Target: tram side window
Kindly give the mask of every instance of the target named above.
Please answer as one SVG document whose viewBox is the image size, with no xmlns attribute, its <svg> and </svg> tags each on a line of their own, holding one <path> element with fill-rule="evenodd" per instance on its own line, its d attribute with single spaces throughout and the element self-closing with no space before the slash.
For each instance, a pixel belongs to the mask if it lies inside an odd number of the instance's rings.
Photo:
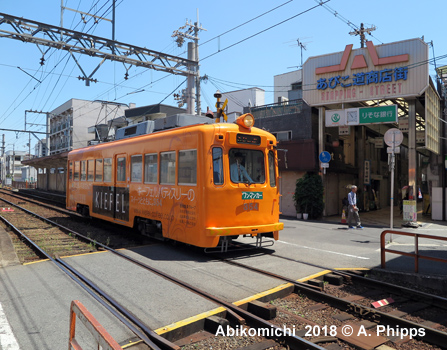
<svg viewBox="0 0 447 350">
<path fill-rule="evenodd" d="M 86 179 L 86 161 L 81 161 L 81 181 L 85 181 Z"/>
<path fill-rule="evenodd" d="M 131 156 L 131 182 L 141 182 L 142 180 L 142 155 L 133 155 L 135 156 Z"/>
<path fill-rule="evenodd" d="M 94 179 L 94 160 L 92 159 L 93 160 L 88 160 L 87 177 L 87 181 L 93 181 Z"/>
<path fill-rule="evenodd" d="M 151 184 L 157 183 L 158 161 L 158 154 L 154 153 L 156 154 L 145 154 L 144 167 L 144 183 L 153 183 Z"/>
<path fill-rule="evenodd" d="M 272 187 L 276 187 L 275 165 L 275 156 L 273 151 L 269 151 L 268 157 L 269 175 L 270 186 Z"/>
<path fill-rule="evenodd" d="M 212 149 L 213 169 L 213 174 L 214 184 L 218 185 L 222 185 L 224 183 L 223 170 L 223 152 L 221 148 L 214 148 Z"/>
<path fill-rule="evenodd" d="M 104 161 L 104 173 L 103 171 L 104 177 L 104 181 L 107 182 L 111 182 L 112 178 L 112 158 L 105 158 Z"/>
<path fill-rule="evenodd" d="M 73 174 L 72 176 L 73 168 L 73 162 L 69 162 L 69 166 L 68 170 L 69 176 L 69 180 L 73 180 L 72 179 Z"/>
<path fill-rule="evenodd" d="M 74 181 L 79 181 L 80 175 L 80 162 L 78 161 L 75 162 L 74 173 Z"/>
<path fill-rule="evenodd" d="M 103 160 L 101 159 L 96 159 L 95 176 L 95 182 L 101 182 L 103 178 Z"/>
<path fill-rule="evenodd" d="M 121 181 L 122 182 L 126 181 L 126 158 L 124 157 L 118 157 L 117 160 L 117 181 Z"/>
<path fill-rule="evenodd" d="M 178 183 L 182 185 L 188 185 L 197 184 L 197 150 L 186 150 L 182 151 L 179 151 L 178 179 Z"/>
<path fill-rule="evenodd" d="M 164 153 L 160 153 L 160 183 L 163 184 L 175 184 L 175 179 L 176 157 L 176 153 L 174 152 L 162 152 Z"/>
</svg>

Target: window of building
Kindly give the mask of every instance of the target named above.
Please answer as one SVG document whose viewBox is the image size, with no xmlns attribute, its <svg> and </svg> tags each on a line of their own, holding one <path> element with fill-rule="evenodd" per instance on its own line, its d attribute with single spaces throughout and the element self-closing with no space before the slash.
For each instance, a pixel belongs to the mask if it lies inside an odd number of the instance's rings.
<svg viewBox="0 0 447 350">
<path fill-rule="evenodd" d="M 87 181 L 94 181 L 94 162 L 96 162 L 92 159 L 93 160 L 88 160 L 87 177 Z"/>
<path fill-rule="evenodd" d="M 126 158 L 124 157 L 118 157 L 117 160 L 117 168 L 116 172 L 117 176 L 117 181 L 123 182 L 126 181 Z"/>
<path fill-rule="evenodd" d="M 97 182 L 101 182 L 103 177 L 103 160 L 101 159 L 96 159 L 95 176 L 95 181 Z"/>
<path fill-rule="evenodd" d="M 160 153 L 160 183 L 163 184 L 175 184 L 175 179 L 176 157 L 176 153 L 174 152 L 163 152 L 165 153 Z"/>
<path fill-rule="evenodd" d="M 192 185 L 197 183 L 197 150 L 185 150 L 179 151 L 179 155 L 178 178 L 178 183 L 181 185 Z"/>
<path fill-rule="evenodd" d="M 284 141 L 291 140 L 292 138 L 292 131 L 279 131 L 277 132 L 272 132 L 272 133 L 276 138 L 279 141 Z"/>
<path fill-rule="evenodd" d="M 291 90 L 302 90 L 302 82 L 297 82 L 292 84 L 291 85 Z"/>
<path fill-rule="evenodd" d="M 86 161 L 81 161 L 81 181 L 85 181 L 86 179 Z"/>
<path fill-rule="evenodd" d="M 103 170 L 104 180 L 106 182 L 111 182 L 112 178 L 112 158 L 106 158 L 105 157 L 103 166 L 104 166 Z"/>
<path fill-rule="evenodd" d="M 142 162 L 142 155 L 133 155 L 135 156 L 131 156 L 131 182 L 141 182 L 142 180 L 142 169 L 143 171 Z"/>
<path fill-rule="evenodd" d="M 144 183 L 150 183 L 154 184 L 158 182 L 157 171 L 158 173 L 158 154 L 154 153 L 155 154 L 145 154 L 144 167 Z"/>
</svg>

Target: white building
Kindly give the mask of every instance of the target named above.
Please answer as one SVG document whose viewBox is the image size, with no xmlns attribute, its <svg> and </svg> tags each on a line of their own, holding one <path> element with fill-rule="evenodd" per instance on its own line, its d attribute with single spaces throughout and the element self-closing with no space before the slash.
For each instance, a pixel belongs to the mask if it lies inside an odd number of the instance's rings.
<svg viewBox="0 0 447 350">
<path fill-rule="evenodd" d="M 37 171 L 34 167 L 28 166 L 22 166 L 21 169 L 22 174 L 21 177 L 21 181 L 24 182 L 37 182 Z"/>
<path fill-rule="evenodd" d="M 95 137 L 89 134 L 89 128 L 96 125 L 107 124 L 108 121 L 124 115 L 124 111 L 128 108 L 126 105 L 105 101 L 91 101 L 71 99 L 51 112 L 50 111 L 49 130 L 49 142 L 50 150 L 49 155 L 65 152 L 88 146 L 88 141 Z"/>
<path fill-rule="evenodd" d="M 302 70 L 298 70 L 274 76 L 274 103 L 279 103 L 284 102 L 289 100 L 293 100 L 302 99 Z"/>
<path fill-rule="evenodd" d="M 22 166 L 23 168 L 22 160 L 27 160 L 31 157 L 24 151 L 16 151 L 10 150 L 5 152 L 5 169 L 6 177 L 10 178 L 14 181 L 22 181 Z"/>
<path fill-rule="evenodd" d="M 255 107 L 260 106 L 265 104 L 265 90 L 256 87 L 254 88 L 246 89 L 223 93 L 222 94 L 221 102 L 223 103 L 228 98 L 228 102 L 225 111 L 229 118 L 230 122 L 235 120 L 236 118 L 244 113 L 244 107 Z"/>
<path fill-rule="evenodd" d="M 34 155 L 37 157 L 43 157 L 48 155 L 47 140 L 45 139 L 43 139 L 36 143 L 34 150 Z"/>
</svg>

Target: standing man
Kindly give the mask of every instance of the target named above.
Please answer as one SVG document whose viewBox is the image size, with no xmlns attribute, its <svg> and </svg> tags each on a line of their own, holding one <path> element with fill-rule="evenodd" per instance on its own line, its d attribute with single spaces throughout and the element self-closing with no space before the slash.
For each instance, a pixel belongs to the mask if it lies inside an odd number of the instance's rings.
<svg viewBox="0 0 447 350">
<path fill-rule="evenodd" d="M 351 187 L 351 191 L 348 195 L 348 203 L 349 201 L 348 210 L 348 225 L 349 229 L 351 229 L 355 228 L 352 224 L 352 220 L 354 217 L 356 224 L 356 228 L 360 229 L 364 229 L 361 225 L 360 218 L 358 213 L 358 209 L 356 204 L 357 202 L 356 194 L 357 190 L 357 186 L 353 185 Z"/>
</svg>

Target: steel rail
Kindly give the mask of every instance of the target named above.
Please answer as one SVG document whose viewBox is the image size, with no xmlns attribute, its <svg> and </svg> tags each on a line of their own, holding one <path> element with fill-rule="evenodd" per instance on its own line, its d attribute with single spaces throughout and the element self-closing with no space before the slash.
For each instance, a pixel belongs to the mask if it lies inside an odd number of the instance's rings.
<svg viewBox="0 0 447 350">
<path fill-rule="evenodd" d="M 152 341 L 162 349 L 173 349 L 180 350 L 180 347 L 176 345 L 164 338 L 159 335 L 151 329 L 144 324 L 139 318 L 126 308 L 115 300 L 107 293 L 100 288 L 89 279 L 83 275 L 78 271 L 74 268 L 59 258 L 56 258 L 55 261 L 62 265 L 72 273 L 84 283 L 111 304 L 122 314 L 134 324 L 138 326 Z M 147 344 L 151 346 L 153 345 Z"/>
<path fill-rule="evenodd" d="M 126 309 L 117 302 L 110 298 L 110 300 L 106 298 L 109 303 L 107 303 L 100 297 L 104 297 L 105 293 L 98 288 L 95 293 L 83 283 L 81 282 L 81 278 L 74 273 L 75 270 L 70 266 L 58 258 L 54 258 L 41 249 L 36 243 L 1 215 L 0 214 L 0 219 L 13 229 L 13 230 L 30 244 L 43 256 L 47 258 L 51 261 L 96 300 L 108 310 L 150 347 L 154 350 L 160 350 L 164 349 L 169 350 L 177 350 L 181 348 L 179 347 L 163 338 L 153 331 L 146 327 L 140 327 L 145 332 L 143 333 L 125 318 L 123 316 L 122 310 Z M 160 337 L 166 345 L 161 348 L 154 343 L 150 338 L 151 338 L 158 343 L 161 343 Z M 119 309 L 121 313 L 115 311 Z M 127 318 L 131 320 L 133 318 Z"/>
<path fill-rule="evenodd" d="M 279 339 L 284 341 L 294 349 L 307 349 L 324 350 L 323 348 L 309 341 L 294 335 L 290 334 L 283 329 L 229 302 L 225 301 L 191 285 L 150 266 L 113 249 L 105 245 L 90 239 L 81 234 L 38 215 L 30 211 L 15 204 L 11 203 L 13 205 L 23 210 L 29 214 L 37 217 L 86 240 L 90 242 L 95 242 L 95 244 L 112 253 L 117 255 L 166 279 L 203 297 L 220 305 L 249 321 L 251 326 L 267 329 L 275 329 L 275 335 L 278 335 Z M 51 258 L 52 261 L 55 261 L 67 268 L 60 259 L 55 260 Z M 45 256 L 49 256 L 39 248 L 37 245 L 33 244 L 37 250 L 43 252 Z M 72 273 L 76 274 L 73 269 Z"/>
<path fill-rule="evenodd" d="M 231 265 L 237 266 L 255 272 L 268 276 L 282 280 L 290 283 L 293 284 L 298 287 L 300 286 L 308 288 L 311 288 L 319 291 L 323 291 L 321 287 L 311 285 L 283 276 L 267 271 L 250 266 L 245 265 L 234 261 L 214 256 L 214 258 Z"/>
<path fill-rule="evenodd" d="M 378 286 L 385 289 L 389 292 L 398 294 L 401 293 L 405 293 L 417 301 L 423 301 L 432 305 L 447 309 L 447 298 L 436 295 L 431 294 L 406 287 L 392 284 L 384 281 L 377 280 L 356 274 L 349 271 L 341 271 L 319 265 L 306 262 L 291 258 L 285 257 L 275 254 L 271 254 L 271 256 L 303 264 L 314 267 L 321 268 L 321 269 L 331 271 L 331 273 L 341 276 L 348 280 L 353 280 L 353 279 L 362 284 L 374 287 L 374 286 Z"/>
<path fill-rule="evenodd" d="M 304 346 L 316 346 L 304 339 L 284 333 L 281 329 L 239 307 L 220 299 L 165 273 L 100 243 L 94 242 L 99 246 L 158 275 L 223 306 L 248 320 L 257 327 L 262 328 L 276 328 L 283 333 L 282 338 L 295 348 L 300 349 Z M 331 296 L 322 292 L 316 290 L 308 285 L 294 281 L 295 288 L 304 293 L 308 293 L 318 300 L 324 300 L 329 304 L 334 305 L 338 308 L 348 310 L 365 315 L 368 314 L 380 316 L 390 324 L 397 324 L 402 327 L 421 327 L 419 324 L 396 317 L 368 307 Z M 423 327 L 426 331 L 426 336 L 423 338 L 428 342 L 441 346 L 447 343 L 447 333 L 439 331 L 429 327 Z M 45 220 L 91 242 L 92 240 L 76 232 L 45 218 L 40 217 Z M 247 266 L 236 262 L 231 262 L 232 264 L 247 268 Z M 286 276 L 275 275 L 279 278 L 286 280 L 290 280 Z M 12 204 L 33 215 L 35 214 L 17 205 Z M 263 271 L 258 269 L 260 274 Z"/>
<path fill-rule="evenodd" d="M 163 272 L 157 269 L 137 260 L 122 253 L 114 250 L 110 248 L 106 248 L 123 258 L 136 264 L 174 283 L 195 293 L 228 309 L 232 311 L 247 320 L 251 326 L 267 329 L 275 329 L 275 335 L 281 334 L 277 338 L 286 342 L 293 349 L 314 349 L 323 350 L 325 349 L 311 342 L 297 336 L 293 335 L 281 328 L 245 310 L 238 306 L 210 294 L 185 282 Z"/>
<path fill-rule="evenodd" d="M 364 317 L 369 315 L 376 320 L 379 316 L 383 322 L 389 325 L 397 325 L 402 328 L 424 328 L 425 332 L 424 341 L 443 347 L 447 342 L 447 333 L 435 329 L 430 327 L 420 325 L 418 323 L 406 320 L 399 317 L 393 316 L 381 311 L 365 306 L 336 297 L 314 289 L 310 286 L 303 283 L 295 283 L 295 289 L 317 301 L 326 303 L 341 310 L 347 311 L 351 311 Z M 242 264 L 232 261 L 231 264 L 239 266 L 251 270 L 252 268 Z M 262 270 L 254 268 L 252 270 L 262 273 Z M 286 281 L 290 279 L 284 276 L 285 277 L 281 278 Z M 266 271 L 265 275 L 270 275 L 270 273 Z"/>
<path fill-rule="evenodd" d="M 57 227 L 65 231 L 83 239 L 90 243 L 90 242 L 95 244 L 104 248 L 108 247 L 87 237 L 78 232 L 72 230 L 49 219 L 39 215 L 25 208 L 24 208 L 17 204 L 15 204 L 3 198 L 0 198 L 0 200 L 5 202 L 13 206 L 22 210 L 28 214 L 33 216 L 39 219 Z"/>
<path fill-rule="evenodd" d="M 42 202 L 39 202 L 36 198 L 41 200 L 50 201 L 61 204 L 63 203 L 59 202 L 58 202 L 49 198 L 42 197 L 33 195 L 24 194 L 8 193 L 10 192 L 4 189 L 0 189 L 0 194 L 2 194 L 13 197 L 18 199 L 25 200 L 31 203 L 62 213 L 72 216 L 73 217 L 84 218 L 86 218 L 81 215 L 75 212 L 71 211 L 68 210 L 59 206 L 57 206 Z M 0 199 L 3 200 L 7 201 L 8 200 L 6 200 L 2 198 Z M 8 201 L 9 204 L 10 202 Z"/>
</svg>

